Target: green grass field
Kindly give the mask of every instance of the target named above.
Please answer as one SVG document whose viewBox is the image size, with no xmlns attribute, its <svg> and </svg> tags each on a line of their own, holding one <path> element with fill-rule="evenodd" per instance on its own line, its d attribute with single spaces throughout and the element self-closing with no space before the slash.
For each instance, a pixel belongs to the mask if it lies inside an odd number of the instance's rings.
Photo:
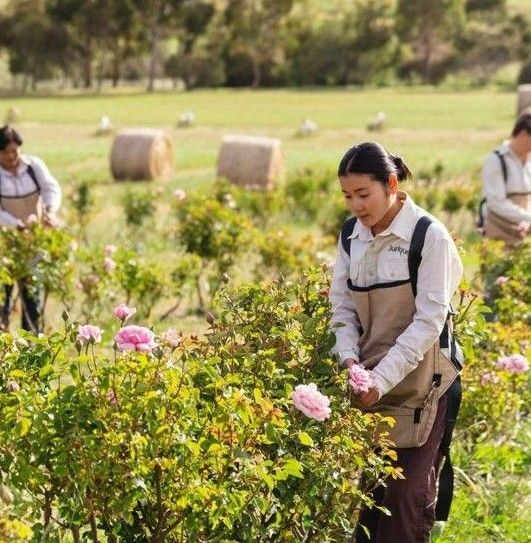
<svg viewBox="0 0 531 543">
<path fill-rule="evenodd" d="M 310 164 L 334 170 L 345 149 L 354 143 L 369 139 L 380 141 L 392 152 L 401 154 L 414 173 L 431 169 L 438 161 L 444 166 L 443 177 L 476 180 L 485 154 L 509 133 L 514 119 L 516 97 L 514 93 L 487 90 L 452 93 L 422 87 L 402 88 L 394 89 L 346 90 L 203 90 L 190 92 L 145 94 L 121 91 L 115 94 L 44 97 L 0 98 L 0 115 L 11 106 L 18 106 L 23 117 L 17 127 L 25 139 L 24 152 L 41 156 L 58 178 L 68 194 L 71 186 L 81 181 L 90 182 L 103 218 L 111 219 L 120 213 L 116 208 L 125 189 L 123 183 L 112 182 L 108 165 L 112 136 L 94 136 L 101 115 L 108 115 L 116 128 L 135 126 L 166 127 L 174 141 L 175 174 L 162 186 L 168 194 L 177 187 L 186 189 L 205 188 L 214 180 L 219 145 L 224 134 L 237 133 L 264 135 L 281 138 L 288 173 Z M 111 241 L 121 227 L 119 223 L 113 229 L 98 219 L 91 234 L 102 243 Z M 387 114 L 387 128 L 381 133 L 366 132 L 366 124 L 379 110 Z M 319 125 L 317 134 L 307 139 L 294 136 L 300 123 L 307 116 Z M 194 110 L 198 118 L 195 126 L 183 129 L 176 128 L 177 117 L 185 110 Z"/>
<path fill-rule="evenodd" d="M 366 139 L 378 139 L 391 150 L 402 154 L 415 171 L 442 160 L 447 175 L 476 176 L 485 153 L 509 132 L 514 119 L 515 97 L 513 93 L 487 90 L 452 93 L 436 91 L 429 88 L 399 88 L 367 90 L 267 90 L 261 91 L 237 90 L 215 90 L 178 93 L 98 95 L 7 99 L 0 99 L 0 112 L 13 104 L 20 108 L 23 118 L 19 128 L 26 137 L 25 152 L 42 155 L 65 184 L 73 179 L 106 177 L 110 137 L 93 137 L 100 116 L 108 115 L 117 128 L 125 126 L 149 126 L 164 127 L 171 131 L 175 142 L 175 175 L 172 181 L 175 185 L 192 186 L 212 178 L 220 140 L 228 132 L 240 132 L 280 137 L 283 141 L 288 170 L 316 162 L 334 167 L 344 149 L 354 142 Z M 306 116 L 317 122 L 320 130 L 315 137 L 303 139 L 293 137 L 298 126 Z M 389 127 L 381 134 L 366 133 L 365 125 L 379 111 L 385 111 Z M 186 129 L 174 128 L 179 114 L 189 108 L 197 114 L 196 126 Z"/>
</svg>

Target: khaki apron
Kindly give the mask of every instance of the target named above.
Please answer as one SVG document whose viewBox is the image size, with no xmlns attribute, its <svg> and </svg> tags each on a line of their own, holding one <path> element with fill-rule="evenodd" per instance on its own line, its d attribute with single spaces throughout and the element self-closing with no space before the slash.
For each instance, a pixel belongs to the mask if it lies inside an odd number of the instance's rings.
<svg viewBox="0 0 531 543">
<path fill-rule="evenodd" d="M 396 420 L 394 426 L 382 424 L 381 432 L 389 432 L 389 436 L 397 448 L 419 447 L 425 443 L 431 430 L 436 416 L 438 400 L 448 389 L 459 374 L 459 369 L 450 361 L 449 344 L 443 347 L 439 338 L 434 345 L 428 350 L 416 368 L 397 385 L 369 408 L 362 407 L 364 411 L 375 412 L 392 417 Z M 362 330 L 359 343 L 361 364 L 368 369 L 375 368 L 395 343 L 397 339 L 411 323 L 416 312 L 415 301 L 410 280 L 406 280 L 369 287 L 356 287 L 350 283 L 349 288 L 358 314 Z M 449 317 L 445 325 L 448 333 L 444 335 L 449 343 L 451 335 L 451 320 Z M 443 353 L 442 349 L 448 347 L 448 356 Z"/>
<path fill-rule="evenodd" d="M 34 191 L 23 196 L 7 196 L 0 194 L 0 207 L 15 217 L 24 222 L 28 219 L 29 216 L 33 214 L 39 217 L 41 208 L 40 201 L 40 189 L 36 188 Z M 1 183 L 0 185 L 0 192 L 1 190 Z"/>
<path fill-rule="evenodd" d="M 510 246 L 514 246 L 521 242 L 523 238 L 518 232 L 518 223 L 514 223 L 499 215 L 494 213 L 488 207 L 485 222 L 485 236 L 489 238 L 503 241 Z M 531 193 L 514 193 L 506 195 L 514 204 L 524 209 L 526 212 L 531 213 Z"/>
</svg>

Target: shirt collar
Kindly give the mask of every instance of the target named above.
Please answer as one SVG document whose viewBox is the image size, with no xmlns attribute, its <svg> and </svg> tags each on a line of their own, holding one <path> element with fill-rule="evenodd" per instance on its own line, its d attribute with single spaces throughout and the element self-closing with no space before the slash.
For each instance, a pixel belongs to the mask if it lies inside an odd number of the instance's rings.
<svg viewBox="0 0 531 543">
<path fill-rule="evenodd" d="M 25 155 L 19 155 L 19 159 L 20 159 L 17 169 L 16 175 L 19 176 L 27 170 L 29 165 L 29 161 Z M 12 173 L 0 166 L 0 172 L 5 175 L 13 175 Z"/>
<path fill-rule="evenodd" d="M 403 205 L 387 229 L 376 236 L 383 236 L 393 234 L 402 239 L 408 242 L 411 240 L 412 232 L 417 220 L 416 206 L 409 196 L 403 191 L 398 191 L 398 198 L 403 200 Z M 349 238 L 358 238 L 362 241 L 372 241 L 374 237 L 370 229 L 363 225 L 360 221 L 356 221 L 353 232 Z"/>
</svg>

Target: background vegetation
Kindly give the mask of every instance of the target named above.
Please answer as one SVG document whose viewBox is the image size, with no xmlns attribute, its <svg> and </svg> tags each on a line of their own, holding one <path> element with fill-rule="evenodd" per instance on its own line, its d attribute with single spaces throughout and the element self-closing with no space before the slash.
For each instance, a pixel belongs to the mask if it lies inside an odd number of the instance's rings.
<svg viewBox="0 0 531 543">
<path fill-rule="evenodd" d="M 174 87 L 272 87 L 355 85 L 388 85 L 400 83 L 446 83 L 470 86 L 483 85 L 494 80 L 512 85 L 530 80 L 531 42 L 530 9 L 528 3 L 515 0 L 329 0 L 92 0 L 2 0 L 0 47 L 4 48 L 8 70 L 14 77 L 10 86 L 6 72 L 2 86 L 25 90 L 55 88 L 100 88 L 107 83 L 115 87 L 124 81 L 144 83 L 152 91 L 163 77 Z M 504 75 L 507 67 L 511 76 Z"/>
</svg>

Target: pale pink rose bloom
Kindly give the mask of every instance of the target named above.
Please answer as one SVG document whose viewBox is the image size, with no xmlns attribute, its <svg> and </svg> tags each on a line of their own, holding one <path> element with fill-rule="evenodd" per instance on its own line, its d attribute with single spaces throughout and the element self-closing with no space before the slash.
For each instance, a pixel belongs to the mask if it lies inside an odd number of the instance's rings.
<svg viewBox="0 0 531 543">
<path fill-rule="evenodd" d="M 109 390 L 106 395 L 106 397 L 109 403 L 114 406 L 118 405 L 118 399 L 114 390 Z"/>
<path fill-rule="evenodd" d="M 499 276 L 495 281 L 496 285 L 498 285 L 500 286 L 508 282 L 509 280 L 509 278 L 505 276 Z"/>
<path fill-rule="evenodd" d="M 116 317 L 122 321 L 126 321 L 127 320 L 137 312 L 136 308 L 131 308 L 129 307 L 125 304 L 121 304 L 114 308 L 113 313 Z"/>
<path fill-rule="evenodd" d="M 531 228 L 531 224 L 527 221 L 522 221 L 518 224 L 517 229 L 520 235 L 523 237 L 530 232 Z"/>
<path fill-rule="evenodd" d="M 104 251 L 105 255 L 110 256 L 111 256 L 117 251 L 117 247 L 114 245 L 106 245 L 104 249 Z"/>
<path fill-rule="evenodd" d="M 36 215 L 35 214 L 31 214 L 27 217 L 26 222 L 26 224 L 29 225 L 34 224 L 38 222 L 38 219 Z"/>
<path fill-rule="evenodd" d="M 91 341 L 95 343 L 101 342 L 102 336 L 102 330 L 97 326 L 88 324 L 86 325 L 79 325 L 77 339 L 83 343 Z"/>
<path fill-rule="evenodd" d="M 176 348 L 181 344 L 182 339 L 182 335 L 174 329 L 169 329 L 161 335 L 160 338 L 171 347 Z"/>
<path fill-rule="evenodd" d="M 181 201 L 185 199 L 186 197 L 186 193 L 184 190 L 180 189 L 176 189 L 173 194 L 175 198 L 179 201 Z"/>
<path fill-rule="evenodd" d="M 120 329 L 115 336 L 117 347 L 120 351 L 133 350 L 143 352 L 150 352 L 157 346 L 154 340 L 154 333 L 147 328 L 135 325 L 129 325 Z"/>
<path fill-rule="evenodd" d="M 480 383 L 484 386 L 488 384 L 495 384 L 499 382 L 499 377 L 494 374 L 490 372 L 483 374 L 480 379 Z"/>
<path fill-rule="evenodd" d="M 499 369 L 507 371 L 515 374 L 528 372 L 529 368 L 529 364 L 527 358 L 520 354 L 515 354 L 513 355 L 500 357 L 497 362 L 496 367 Z"/>
<path fill-rule="evenodd" d="M 307 416 L 318 421 L 323 421 L 330 416 L 331 412 L 329 398 L 319 392 L 316 385 L 312 383 L 308 385 L 301 384 L 296 386 L 294 391 L 292 394 L 292 400 L 295 407 Z"/>
<path fill-rule="evenodd" d="M 6 387 L 9 392 L 19 392 L 20 390 L 20 386 L 17 381 L 11 380 L 9 382 L 8 380 Z"/>
<path fill-rule="evenodd" d="M 375 382 L 370 372 L 365 369 L 360 365 L 354 363 L 348 370 L 349 374 L 349 378 L 348 382 L 350 386 L 355 394 L 366 393 L 370 390 L 369 389 L 375 386 Z"/>
<path fill-rule="evenodd" d="M 116 262 L 110 257 L 105 257 L 104 262 L 104 266 L 106 271 L 110 273 L 116 269 Z"/>
</svg>

